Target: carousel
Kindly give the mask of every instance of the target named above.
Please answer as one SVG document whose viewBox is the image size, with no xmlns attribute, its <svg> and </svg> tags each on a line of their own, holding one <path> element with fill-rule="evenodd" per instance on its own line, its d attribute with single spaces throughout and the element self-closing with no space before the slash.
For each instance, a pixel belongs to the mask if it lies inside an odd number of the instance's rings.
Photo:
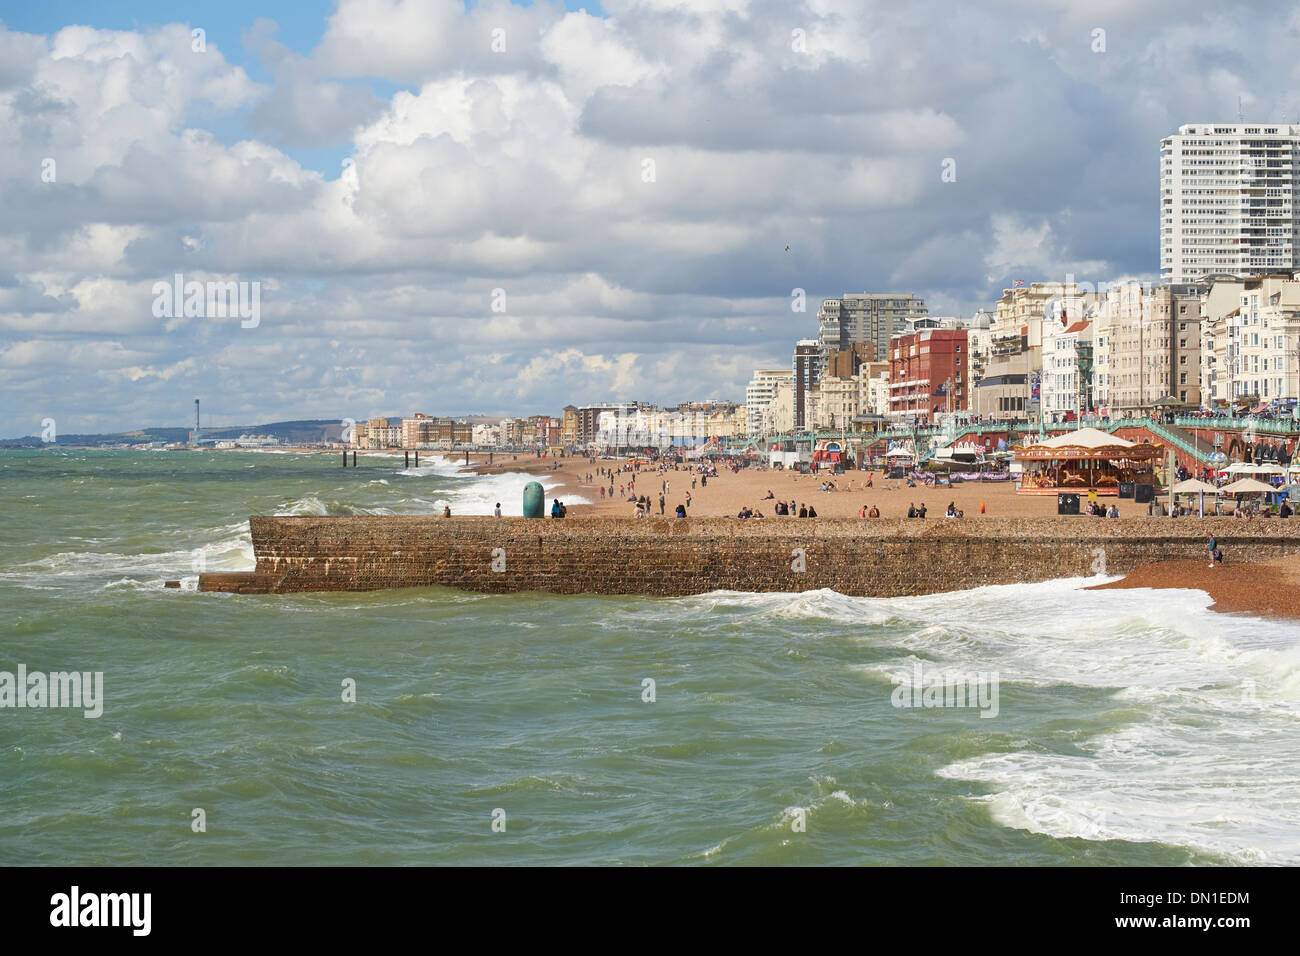
<svg viewBox="0 0 1300 956">
<path fill-rule="evenodd" d="M 1094 491 L 1101 495 L 1118 495 L 1120 483 L 1156 483 L 1156 469 L 1163 463 L 1164 447 L 1159 444 L 1135 443 L 1093 428 L 1085 428 L 1065 433 L 1015 450 L 1015 459 L 1022 473 L 1018 494 L 1050 494 Z"/>
</svg>

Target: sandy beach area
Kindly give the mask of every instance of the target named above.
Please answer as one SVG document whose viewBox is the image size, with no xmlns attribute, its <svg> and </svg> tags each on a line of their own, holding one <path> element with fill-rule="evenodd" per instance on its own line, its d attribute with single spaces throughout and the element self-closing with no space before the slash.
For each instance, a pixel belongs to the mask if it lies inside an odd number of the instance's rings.
<svg viewBox="0 0 1300 956">
<path fill-rule="evenodd" d="M 883 479 L 879 471 L 872 473 L 872 487 L 864 487 L 869 473 L 850 471 L 838 476 L 802 475 L 793 471 L 756 469 L 721 470 L 705 483 L 697 473 L 682 466 L 680 470 L 625 472 L 614 474 L 614 498 L 600 498 L 602 485 L 608 495 L 610 478 L 599 476 L 598 468 L 617 470 L 621 463 L 611 459 L 561 459 L 555 468 L 549 459 L 543 464 L 536 459 L 526 466 L 523 460 L 497 464 L 492 470 L 512 470 L 548 474 L 563 484 L 547 496 L 578 496 L 591 503 L 572 505 L 570 515 L 634 516 L 632 485 L 635 481 L 635 495 L 650 495 L 657 516 L 662 485 L 667 482 L 663 513 L 672 516 L 678 504 L 687 505 L 686 492 L 690 493 L 689 515 L 705 517 L 734 516 L 746 505 L 768 517 L 777 517 L 772 507 L 777 499 L 814 507 L 820 517 L 858 517 L 861 508 L 876 506 L 883 517 L 905 517 L 910 504 L 925 504 L 929 518 L 941 518 L 950 501 L 970 519 L 984 515 L 1004 517 L 1056 515 L 1056 496 L 1017 496 L 1012 482 L 967 483 L 927 487 L 908 487 L 905 481 Z M 835 482 L 835 491 L 818 490 L 826 480 Z M 1127 502 L 1129 509 L 1138 510 L 1132 502 Z"/>
<path fill-rule="evenodd" d="M 868 473 L 851 471 L 839 476 L 800 475 L 796 472 L 750 468 L 734 472 L 722 469 L 704 485 L 698 473 L 685 466 L 661 472 L 654 469 L 627 470 L 623 459 L 540 458 L 525 454 L 496 454 L 470 453 L 467 464 L 464 454 L 429 451 L 421 455 L 442 455 L 475 474 L 521 473 L 550 476 L 557 486 L 548 491 L 548 498 L 581 498 L 590 503 L 568 503 L 569 516 L 634 516 L 633 495 L 650 495 L 656 516 L 662 483 L 668 483 L 663 512 L 670 516 L 690 491 L 689 515 L 701 517 L 735 516 L 745 505 L 779 521 L 772 508 L 776 499 L 814 507 L 820 517 L 857 518 L 862 507 L 876 506 L 884 517 L 905 517 L 910 504 L 926 505 L 929 518 L 942 520 L 949 501 L 964 512 L 964 518 L 1056 516 L 1056 496 L 1016 495 L 1013 482 L 966 483 L 926 487 L 908 487 L 904 481 L 882 479 L 880 471 L 872 474 L 872 487 L 865 487 Z M 1225 554 L 1226 563 L 1210 569 L 1207 561 L 1157 562 L 1140 567 L 1122 579 L 1096 588 L 1189 588 L 1203 590 L 1213 598 L 1213 610 L 1300 619 L 1300 558 L 1249 563 L 1244 554 Z M 1146 507 L 1131 501 L 1106 498 L 1103 503 L 1119 505 L 1121 517 L 1146 516 Z M 614 497 L 601 498 L 599 489 L 609 490 L 609 477 L 598 475 L 601 468 L 614 471 Z M 837 485 L 834 491 L 818 490 L 828 479 Z"/>
<path fill-rule="evenodd" d="M 1215 601 L 1211 609 L 1226 612 L 1242 612 L 1265 616 L 1300 619 L 1300 558 L 1291 557 L 1251 563 L 1237 558 L 1245 558 L 1225 551 L 1223 563 L 1211 568 L 1208 561 L 1181 561 L 1159 562 L 1141 566 L 1118 581 L 1098 586 L 1094 589 L 1165 588 L 1187 588 L 1205 591 Z"/>
</svg>

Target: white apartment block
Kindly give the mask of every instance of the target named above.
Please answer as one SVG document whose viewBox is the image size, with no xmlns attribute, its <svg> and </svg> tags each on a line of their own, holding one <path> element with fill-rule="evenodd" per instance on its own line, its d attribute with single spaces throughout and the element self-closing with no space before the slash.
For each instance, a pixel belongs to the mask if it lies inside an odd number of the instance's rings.
<svg viewBox="0 0 1300 956">
<path fill-rule="evenodd" d="M 1271 276 L 1215 283 L 1203 299 L 1202 352 L 1203 403 L 1207 405 L 1295 405 L 1300 398 L 1300 282 L 1288 276 Z"/>
<path fill-rule="evenodd" d="M 402 428 L 400 422 L 393 424 L 388 418 L 377 418 L 368 420 L 367 427 L 367 437 L 365 447 L 372 449 L 383 449 L 393 447 L 402 447 Z"/>
<path fill-rule="evenodd" d="M 882 417 L 887 416 L 890 410 L 890 363 L 886 361 L 865 363 L 861 366 L 858 373 L 860 414 Z"/>
<path fill-rule="evenodd" d="M 737 437 L 738 424 L 742 437 L 747 423 L 746 407 L 722 402 L 682 403 L 681 405 L 653 411 L 651 427 L 661 446 L 666 442 L 661 438 L 666 435 L 672 444 L 691 446 L 702 444 L 713 438 L 726 439 Z"/>
<path fill-rule="evenodd" d="M 757 430 L 751 436 L 768 436 L 791 433 L 795 427 L 795 400 L 793 380 L 785 380 L 777 384 L 769 401 L 761 408 Z"/>
<path fill-rule="evenodd" d="M 982 377 L 991 353 L 994 313 L 987 310 L 980 310 L 969 320 L 967 340 L 970 386 L 972 390 Z"/>
<path fill-rule="evenodd" d="M 1092 324 L 1086 319 L 1081 318 L 1076 321 L 1068 318 L 1066 324 L 1055 320 L 1045 320 L 1043 331 L 1042 407 L 1043 418 L 1048 422 L 1065 421 L 1068 413 L 1076 415 L 1088 411 L 1091 395 L 1089 374 L 1093 348 Z"/>
<path fill-rule="evenodd" d="M 790 368 L 778 369 L 756 370 L 746 389 L 746 412 L 747 434 L 751 436 L 766 434 L 762 425 L 764 409 L 773 399 L 779 384 L 793 384 L 793 370 Z"/>
<path fill-rule="evenodd" d="M 859 378 L 827 376 L 821 379 L 813 392 L 812 409 L 813 428 L 819 430 L 851 430 L 853 418 L 861 414 Z"/>
<path fill-rule="evenodd" d="M 1137 280 L 1124 280 L 1101 290 L 1094 321 L 1094 345 L 1093 402 L 1096 409 L 1113 417 L 1149 415 L 1159 401 L 1171 397 L 1194 408 L 1202 405 L 1202 298 L 1208 287 L 1204 283 L 1169 285 L 1146 288 Z"/>
<path fill-rule="evenodd" d="M 1170 282 L 1188 282 L 1215 273 L 1243 276 L 1297 270 L 1297 215 L 1293 192 L 1300 161 L 1300 126 L 1256 124 L 1190 124 L 1161 141 L 1160 172 L 1161 277 Z"/>
<path fill-rule="evenodd" d="M 474 445 L 484 447 L 502 445 L 502 429 L 500 424 L 486 423 L 472 424 L 471 435 L 471 440 Z"/>
</svg>

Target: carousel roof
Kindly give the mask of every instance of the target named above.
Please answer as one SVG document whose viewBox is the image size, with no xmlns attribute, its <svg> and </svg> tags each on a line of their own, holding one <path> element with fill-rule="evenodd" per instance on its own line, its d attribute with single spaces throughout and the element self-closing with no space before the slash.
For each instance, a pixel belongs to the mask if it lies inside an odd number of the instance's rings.
<svg viewBox="0 0 1300 956">
<path fill-rule="evenodd" d="M 1080 428 L 1036 443 L 1036 447 L 1056 448 L 1071 447 L 1095 448 L 1112 447 L 1128 448 L 1135 447 L 1136 443 L 1094 428 Z"/>
<path fill-rule="evenodd" d="M 1015 449 L 1015 457 L 1021 460 L 1034 461 L 1058 459 L 1130 459 L 1144 461 L 1153 460 L 1163 454 L 1163 446 L 1158 444 L 1136 443 L 1094 428 L 1083 428 L 1065 433 L 1037 443 Z"/>
</svg>

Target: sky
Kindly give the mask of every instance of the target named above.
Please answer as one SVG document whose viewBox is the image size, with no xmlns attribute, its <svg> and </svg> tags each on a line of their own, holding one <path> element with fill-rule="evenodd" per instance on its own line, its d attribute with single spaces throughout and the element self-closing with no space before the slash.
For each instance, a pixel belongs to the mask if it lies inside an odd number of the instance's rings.
<svg viewBox="0 0 1300 956">
<path fill-rule="evenodd" d="M 788 366 L 795 339 L 815 336 L 819 301 L 851 291 L 910 291 L 924 296 L 933 315 L 967 315 L 990 306 L 1015 279 L 1102 281 L 1158 274 L 1158 141 L 1186 123 L 1235 122 L 1239 97 L 1248 122 L 1300 121 L 1300 6 L 1261 1 L 1246 15 L 1217 3 L 1138 0 L 989 0 L 969 4 L 826 0 L 606 0 L 602 4 L 447 0 L 338 0 L 332 3 L 0 1 L 0 438 L 40 434 L 47 418 L 64 434 L 190 424 L 194 397 L 202 398 L 206 425 L 410 414 L 535 414 L 602 400 L 741 400 L 754 368 Z M 160 288 L 182 282 L 238 282 L 258 304 L 255 318 L 161 304 Z"/>
</svg>

